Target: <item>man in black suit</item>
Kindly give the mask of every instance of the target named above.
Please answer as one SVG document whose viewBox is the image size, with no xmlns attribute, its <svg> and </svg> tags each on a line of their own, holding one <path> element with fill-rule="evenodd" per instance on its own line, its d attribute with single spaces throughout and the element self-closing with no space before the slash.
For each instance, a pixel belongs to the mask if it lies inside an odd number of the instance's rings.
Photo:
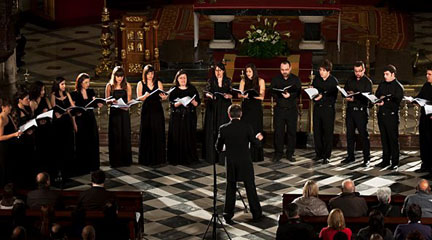
<svg viewBox="0 0 432 240">
<path fill-rule="evenodd" d="M 406 224 L 399 224 L 396 228 L 394 234 L 394 239 L 397 240 L 405 240 L 407 236 L 410 232 L 417 231 L 422 235 L 424 239 L 428 239 L 428 240 L 432 239 L 432 230 L 430 226 L 424 225 L 420 222 L 422 215 L 422 210 L 420 206 L 416 204 L 413 204 L 408 207 L 407 212 L 407 216 L 409 220 L 410 221 Z"/>
<path fill-rule="evenodd" d="M 78 200 L 78 209 L 87 210 L 103 210 L 105 205 L 108 201 L 115 202 L 115 197 L 113 193 L 108 191 L 104 188 L 105 174 L 102 170 L 98 170 L 91 173 L 92 183 L 92 187 L 89 189 L 81 193 Z"/>
<path fill-rule="evenodd" d="M 276 240 L 295 240 L 299 239 L 306 240 L 312 240 L 316 238 L 313 227 L 311 225 L 304 223 L 300 220 L 299 211 L 297 204 L 293 203 L 289 203 L 284 210 L 285 213 L 288 218 L 288 221 L 279 225 L 276 235 Z"/>
<path fill-rule="evenodd" d="M 260 141 L 264 138 L 260 132 L 255 137 L 254 135 L 252 127 L 246 123 L 240 121 L 242 113 L 241 106 L 234 104 L 228 108 L 228 115 L 231 121 L 228 123 L 222 125 L 219 129 L 219 134 L 215 146 L 217 151 L 221 153 L 225 144 L 226 154 L 226 176 L 227 180 L 226 187 L 226 195 L 224 211 L 224 219 L 229 224 L 233 223 L 232 219 L 234 212 L 237 181 L 243 181 L 246 191 L 250 207 L 254 220 L 257 221 L 262 218 L 262 211 L 256 191 L 256 188 L 254 180 L 254 172 L 253 165 L 249 151 L 249 143 L 253 144 L 257 147 L 261 145 Z"/>
<path fill-rule="evenodd" d="M 330 210 L 337 208 L 341 209 L 345 217 L 356 217 L 367 216 L 368 207 L 364 198 L 360 197 L 359 193 L 355 191 L 355 187 L 354 183 L 351 179 L 347 179 L 342 182 L 342 192 L 340 195 L 329 200 L 329 206 Z"/>
<path fill-rule="evenodd" d="M 49 174 L 45 172 L 40 172 L 42 173 L 37 174 L 36 180 L 38 187 L 38 189 L 31 191 L 27 194 L 27 206 L 31 209 L 35 209 L 40 210 L 42 206 L 47 206 L 55 208 L 53 209 L 58 209 L 62 207 L 60 196 L 56 191 L 50 190 L 50 178 Z"/>
</svg>

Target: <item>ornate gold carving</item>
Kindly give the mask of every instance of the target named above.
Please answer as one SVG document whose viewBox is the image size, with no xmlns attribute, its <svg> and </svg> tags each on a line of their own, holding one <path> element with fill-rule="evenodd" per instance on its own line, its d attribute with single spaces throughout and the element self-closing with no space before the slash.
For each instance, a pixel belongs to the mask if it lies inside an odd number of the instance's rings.
<svg viewBox="0 0 432 240">
<path fill-rule="evenodd" d="M 151 50 L 147 49 L 145 51 L 145 59 L 146 61 L 150 60 L 150 51 Z"/>
<path fill-rule="evenodd" d="M 138 52 L 142 52 L 143 51 L 143 47 L 142 43 L 137 43 L 137 44 L 136 48 Z"/>
<path fill-rule="evenodd" d="M 148 32 L 150 29 L 150 23 L 148 22 L 146 22 L 144 27 L 143 28 L 145 32 Z"/>
<path fill-rule="evenodd" d="M 130 43 L 128 43 L 128 52 L 133 52 L 134 50 L 134 43 L 132 42 Z"/>
<path fill-rule="evenodd" d="M 139 16 L 131 16 L 124 18 L 127 20 L 125 21 L 132 22 L 143 22 L 144 20 L 144 18 Z"/>
<path fill-rule="evenodd" d="M 125 26 L 124 22 L 120 22 L 120 30 L 123 31 L 125 30 Z"/>
<path fill-rule="evenodd" d="M 159 58 L 159 50 L 160 49 L 156 48 L 154 50 L 154 58 L 157 59 Z"/>
<path fill-rule="evenodd" d="M 127 39 L 130 40 L 134 40 L 135 38 L 135 32 L 133 31 L 128 31 L 127 34 Z"/>
<path fill-rule="evenodd" d="M 420 108 L 416 103 L 414 106 L 415 125 L 415 126 L 413 134 L 417 135 L 418 133 L 419 122 Z"/>
<path fill-rule="evenodd" d="M 152 26 L 154 29 L 158 29 L 159 28 L 158 21 L 157 20 L 153 20 L 152 22 Z"/>
<path fill-rule="evenodd" d="M 121 52 L 121 57 L 122 59 L 126 59 L 126 53 L 125 49 L 122 49 Z"/>
<path fill-rule="evenodd" d="M 346 118 L 346 102 L 345 97 L 342 101 L 342 134 L 345 134 L 346 130 L 346 120 L 345 122 Z"/>
<path fill-rule="evenodd" d="M 95 71 L 95 75 L 98 76 L 103 76 L 107 77 L 110 76 L 113 63 L 113 62 L 110 56 L 112 53 L 111 49 L 111 45 L 113 41 L 111 32 L 110 27 L 110 20 L 108 8 L 104 7 L 101 16 L 102 23 L 102 27 L 100 39 L 102 58 L 100 58 L 100 63 L 96 66 Z"/>
<path fill-rule="evenodd" d="M 128 71 L 132 73 L 141 73 L 143 68 L 143 65 L 139 63 L 129 63 L 128 66 Z"/>
<path fill-rule="evenodd" d="M 403 111 L 404 125 L 404 134 L 407 134 L 408 122 L 408 106 L 407 101 L 404 101 Z"/>
<path fill-rule="evenodd" d="M 103 8 L 103 11 L 101 15 L 101 21 L 104 22 L 108 22 L 109 20 L 109 12 L 107 8 Z"/>
<path fill-rule="evenodd" d="M 139 40 L 143 40 L 144 39 L 143 34 L 143 33 L 140 29 L 139 32 L 138 30 L 136 34 L 137 36 L 138 41 Z"/>
</svg>

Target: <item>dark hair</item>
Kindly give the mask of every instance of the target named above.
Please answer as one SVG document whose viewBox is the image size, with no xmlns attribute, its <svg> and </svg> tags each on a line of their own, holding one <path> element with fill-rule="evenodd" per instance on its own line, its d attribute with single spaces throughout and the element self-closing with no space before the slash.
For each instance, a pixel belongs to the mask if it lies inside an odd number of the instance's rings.
<svg viewBox="0 0 432 240">
<path fill-rule="evenodd" d="M 178 79 L 180 76 L 181 75 L 185 74 L 188 78 L 188 76 L 187 72 L 182 69 L 180 69 L 176 74 L 174 80 L 174 82 L 172 82 L 176 85 L 174 86 L 178 86 L 180 85 L 178 81 Z M 188 79 L 186 83 L 186 86 L 190 87 L 189 86 L 191 85 L 189 79 Z"/>
<path fill-rule="evenodd" d="M 229 114 L 231 117 L 232 118 L 240 118 L 242 113 L 242 110 L 240 105 L 236 104 L 231 104 L 233 105 L 229 106 L 228 110 Z"/>
<path fill-rule="evenodd" d="M 410 232 L 409 233 L 406 237 L 405 239 L 408 240 L 425 240 L 425 238 L 418 230 L 414 230 Z"/>
<path fill-rule="evenodd" d="M 291 68 L 291 62 L 289 60 L 285 60 L 281 62 L 281 66 L 283 64 L 288 64 Z"/>
<path fill-rule="evenodd" d="M 412 204 L 408 206 L 407 212 L 407 216 L 411 222 L 416 222 L 420 221 L 422 215 L 422 211 L 420 206 L 416 204 Z"/>
<path fill-rule="evenodd" d="M 251 88 L 255 88 L 253 89 L 259 90 L 259 79 L 257 69 L 255 65 L 256 64 L 250 63 L 245 66 L 244 70 L 246 73 L 247 68 L 249 68 L 252 70 L 253 74 L 252 79 L 249 79 L 247 77 L 247 74 L 245 77 L 245 86 L 244 90 L 250 89 Z M 246 81 L 247 78 L 248 80 L 250 81 Z M 247 86 L 249 87 L 246 87 Z"/>
<path fill-rule="evenodd" d="M 66 80 L 64 77 L 57 77 L 53 82 L 52 88 L 52 92 L 56 97 L 60 97 L 60 86 L 59 88 L 60 83 Z M 65 92 L 66 94 L 66 89 Z"/>
<path fill-rule="evenodd" d="M 354 67 L 363 67 L 361 68 L 365 69 L 365 65 L 363 61 L 356 61 L 354 65 Z"/>
<path fill-rule="evenodd" d="M 299 213 L 298 205 L 295 203 L 291 203 L 287 205 L 284 210 L 289 218 L 292 217 L 294 217 L 298 215 Z"/>
<path fill-rule="evenodd" d="M 323 68 L 327 71 L 332 71 L 332 69 L 333 65 L 331 61 L 327 59 L 325 59 L 320 65 L 320 66 L 318 67 Z"/>
<path fill-rule="evenodd" d="M 37 100 L 40 96 L 42 89 L 44 86 L 44 85 L 42 81 L 36 81 L 30 85 L 29 92 L 29 96 L 30 100 Z"/>
<path fill-rule="evenodd" d="M 382 236 L 379 234 L 372 234 L 370 238 L 370 240 L 383 240 Z"/>
<path fill-rule="evenodd" d="M 22 226 L 17 226 L 13 229 L 12 234 L 10 239 L 17 240 L 26 240 L 27 238 L 26 229 Z"/>
<path fill-rule="evenodd" d="M 41 172 L 42 177 L 38 178 L 39 177 L 36 177 L 36 181 L 38 186 L 38 188 L 43 189 L 41 188 L 46 188 L 48 185 L 49 180 L 50 182 L 50 175 L 46 172 Z"/>
<path fill-rule="evenodd" d="M 384 235 L 384 218 L 383 214 L 379 211 L 378 210 L 374 210 L 370 212 L 369 216 L 369 220 L 368 222 L 371 233 L 377 233 L 381 235 Z"/>
<path fill-rule="evenodd" d="M 5 185 L 3 189 L 4 189 L 3 194 L 1 201 L 1 204 L 4 206 L 13 206 L 13 203 L 15 199 L 14 196 L 14 190 L 13 183 L 9 183 Z"/>
<path fill-rule="evenodd" d="M 111 86 L 111 93 L 113 92 L 116 84 L 115 77 L 124 77 L 121 83 L 120 84 L 121 89 L 126 90 L 127 90 L 127 80 L 126 78 L 124 69 L 118 66 L 114 68 L 109 83 Z"/>
<path fill-rule="evenodd" d="M 428 65 L 430 66 L 427 66 L 426 71 L 432 71 L 432 65 Z"/>
<path fill-rule="evenodd" d="M 348 240 L 348 236 L 343 232 L 341 231 L 339 231 L 334 235 L 333 240 Z"/>
<path fill-rule="evenodd" d="M 390 64 L 386 66 L 385 65 L 383 72 L 390 71 L 388 72 L 396 74 L 397 72 L 397 70 L 395 66 Z"/>
<path fill-rule="evenodd" d="M 105 181 L 105 173 L 101 170 L 97 170 L 91 173 L 91 179 L 92 183 L 99 184 L 103 184 Z"/>
<path fill-rule="evenodd" d="M 82 85 L 81 87 L 82 82 L 86 79 L 90 79 L 90 76 L 86 73 L 83 73 L 79 74 L 76 80 L 75 85 L 75 90 L 79 92 L 82 90 Z"/>
<path fill-rule="evenodd" d="M 154 67 L 151 65 L 149 64 L 144 67 L 142 77 L 146 85 L 147 83 L 147 74 L 151 72 L 155 73 L 154 74 L 153 81 L 152 79 L 153 84 L 157 83 L 156 73 Z"/>
<path fill-rule="evenodd" d="M 0 98 L 0 107 L 8 106 L 12 106 L 12 102 L 10 98 Z M 1 108 L 0 111 L 1 113 Z"/>
</svg>

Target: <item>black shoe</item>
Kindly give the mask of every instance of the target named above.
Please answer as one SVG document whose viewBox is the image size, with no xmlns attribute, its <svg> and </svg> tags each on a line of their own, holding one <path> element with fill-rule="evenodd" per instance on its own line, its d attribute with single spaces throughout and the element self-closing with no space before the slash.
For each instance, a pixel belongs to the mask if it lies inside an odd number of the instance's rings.
<svg viewBox="0 0 432 240">
<path fill-rule="evenodd" d="M 398 165 L 392 165 L 387 169 L 389 170 L 393 170 L 397 171 L 398 169 Z"/>
<path fill-rule="evenodd" d="M 292 156 L 287 156 L 287 160 L 291 162 L 296 162 L 296 159 Z"/>
<path fill-rule="evenodd" d="M 374 166 L 378 167 L 383 168 L 390 166 L 390 163 L 389 162 L 385 162 L 383 161 L 378 164 Z"/>
<path fill-rule="evenodd" d="M 362 165 L 360 166 L 365 167 L 369 167 L 370 163 L 370 161 L 368 160 L 364 160 Z"/>
<path fill-rule="evenodd" d="M 429 172 L 429 170 L 425 168 L 421 168 L 414 171 L 416 173 L 425 173 Z"/>
<path fill-rule="evenodd" d="M 324 158 L 322 161 L 322 164 L 328 164 L 329 163 L 329 159 L 328 158 Z"/>
<path fill-rule="evenodd" d="M 272 159 L 272 162 L 278 162 L 283 158 L 279 155 L 274 155 Z"/>
<path fill-rule="evenodd" d="M 316 156 L 311 160 L 316 161 L 320 161 L 322 158 L 323 160 L 323 158 Z"/>
<path fill-rule="evenodd" d="M 253 217 L 252 221 L 255 222 L 259 222 L 263 220 L 264 218 L 264 217 L 262 214 L 256 217 Z"/>
<path fill-rule="evenodd" d="M 348 157 L 346 158 L 342 161 L 341 162 L 341 163 L 346 164 L 356 161 L 354 160 L 356 159 Z"/>
<path fill-rule="evenodd" d="M 231 225 L 235 224 L 235 223 L 232 219 L 228 219 L 224 218 L 226 224 Z"/>
</svg>

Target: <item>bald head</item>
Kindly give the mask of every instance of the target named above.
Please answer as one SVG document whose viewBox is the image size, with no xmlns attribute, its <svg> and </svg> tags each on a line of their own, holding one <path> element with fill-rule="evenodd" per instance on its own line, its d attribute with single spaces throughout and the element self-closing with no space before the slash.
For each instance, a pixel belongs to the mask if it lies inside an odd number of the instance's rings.
<svg viewBox="0 0 432 240">
<path fill-rule="evenodd" d="M 351 179 L 347 179 L 342 182 L 342 191 L 345 192 L 350 193 L 355 192 L 355 187 L 354 183 Z"/>
<path fill-rule="evenodd" d="M 49 174 L 45 172 L 40 172 L 42 173 L 37 174 L 36 179 L 37 184 L 39 187 L 40 188 L 45 188 L 50 186 L 50 178 Z"/>
<path fill-rule="evenodd" d="M 418 190 L 424 191 L 427 192 L 429 191 L 429 182 L 425 179 L 421 179 L 418 184 Z"/>
</svg>

